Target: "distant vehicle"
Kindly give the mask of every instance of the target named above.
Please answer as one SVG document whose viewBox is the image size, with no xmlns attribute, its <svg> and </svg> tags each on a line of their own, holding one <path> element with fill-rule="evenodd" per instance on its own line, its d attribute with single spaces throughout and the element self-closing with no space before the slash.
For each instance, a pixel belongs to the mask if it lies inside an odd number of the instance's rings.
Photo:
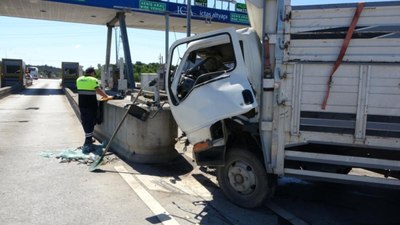
<svg viewBox="0 0 400 225">
<path fill-rule="evenodd" d="M 79 77 L 80 73 L 80 68 L 79 63 L 75 62 L 62 62 L 62 86 L 68 88 L 72 90 L 76 90 L 76 79 Z"/>
<path fill-rule="evenodd" d="M 26 70 L 26 72 L 23 78 L 23 85 L 26 87 L 33 85 L 33 77 L 29 72 L 29 70 Z"/>
<path fill-rule="evenodd" d="M 39 69 L 36 67 L 28 67 L 27 69 L 32 77 L 33 79 L 37 80 L 39 77 Z"/>
<path fill-rule="evenodd" d="M 1 87 L 11 86 L 18 85 L 24 85 L 25 64 L 23 60 L 19 59 L 4 59 L 3 57 L 2 61 L 1 78 Z"/>
</svg>

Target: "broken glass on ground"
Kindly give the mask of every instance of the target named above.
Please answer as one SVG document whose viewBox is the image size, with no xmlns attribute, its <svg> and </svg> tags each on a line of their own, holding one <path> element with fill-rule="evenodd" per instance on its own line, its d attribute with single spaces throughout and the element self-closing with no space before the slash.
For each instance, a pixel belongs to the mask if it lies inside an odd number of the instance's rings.
<svg viewBox="0 0 400 225">
<path fill-rule="evenodd" d="M 54 151 L 43 151 L 39 153 L 39 155 L 48 158 L 58 158 L 60 163 L 64 163 L 74 161 L 85 164 L 89 164 L 93 162 L 95 160 L 97 156 L 101 155 L 106 144 L 104 141 L 102 144 L 98 145 L 94 144 L 80 147 L 73 149 L 71 148 L 62 150 Z"/>
</svg>

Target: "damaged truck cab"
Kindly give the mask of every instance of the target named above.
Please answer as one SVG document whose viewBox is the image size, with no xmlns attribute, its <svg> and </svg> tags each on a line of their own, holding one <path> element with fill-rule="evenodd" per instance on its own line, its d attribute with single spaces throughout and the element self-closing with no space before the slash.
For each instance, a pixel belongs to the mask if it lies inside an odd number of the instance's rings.
<svg viewBox="0 0 400 225">
<path fill-rule="evenodd" d="M 220 171 L 227 163 L 226 159 L 235 160 L 230 156 L 225 155 L 232 149 L 233 154 L 245 154 L 251 164 L 257 163 L 257 173 L 266 174 L 263 164 L 263 158 L 258 128 L 259 115 L 258 100 L 256 90 L 260 90 L 261 57 L 260 42 L 254 30 L 247 28 L 236 31 L 232 28 L 222 30 L 194 36 L 177 41 L 171 46 L 166 81 L 166 89 L 171 106 L 171 110 L 177 123 L 193 146 L 194 157 L 198 165 L 217 166 L 220 175 L 219 180 L 223 179 L 227 171 Z M 259 193 L 266 193 L 260 198 L 260 194 L 254 194 L 252 198 L 241 199 L 240 201 L 250 206 L 259 201 L 263 201 L 269 193 L 264 191 L 270 184 L 266 183 L 259 184 L 253 171 L 248 171 L 246 163 L 231 165 L 228 170 L 236 177 L 231 179 L 247 179 L 234 184 L 235 192 L 240 191 L 252 194 L 256 185 Z M 245 153 L 250 150 L 254 152 L 254 156 Z"/>
<path fill-rule="evenodd" d="M 254 89 L 251 84 L 243 57 L 237 32 L 233 28 L 203 35 L 199 35 L 178 41 L 172 45 L 167 80 L 167 90 L 173 114 L 179 126 L 194 146 L 194 151 L 198 164 L 204 163 L 208 165 L 223 165 L 225 148 L 229 142 L 229 133 L 234 132 L 226 128 L 228 123 L 234 123 L 240 126 L 256 118 L 257 102 Z"/>
</svg>

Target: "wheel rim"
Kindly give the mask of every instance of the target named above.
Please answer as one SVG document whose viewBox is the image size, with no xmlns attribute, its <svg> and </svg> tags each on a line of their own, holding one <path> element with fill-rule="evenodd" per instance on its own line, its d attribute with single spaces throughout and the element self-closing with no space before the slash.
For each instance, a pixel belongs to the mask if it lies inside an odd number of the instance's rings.
<svg viewBox="0 0 400 225">
<path fill-rule="evenodd" d="M 228 176 L 229 182 L 232 188 L 239 193 L 248 195 L 254 192 L 256 185 L 256 181 L 254 171 L 249 165 L 241 161 L 237 161 L 233 163 L 229 166 L 228 172 Z"/>
</svg>

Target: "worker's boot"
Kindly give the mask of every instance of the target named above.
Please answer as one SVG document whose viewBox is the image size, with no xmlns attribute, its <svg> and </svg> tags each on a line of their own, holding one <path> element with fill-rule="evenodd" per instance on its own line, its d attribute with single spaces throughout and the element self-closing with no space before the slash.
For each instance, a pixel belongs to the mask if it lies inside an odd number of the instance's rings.
<svg viewBox="0 0 400 225">
<path fill-rule="evenodd" d="M 95 146 L 92 144 L 96 141 L 91 137 L 87 137 L 85 140 L 85 141 L 82 147 L 82 153 L 84 154 L 88 154 L 93 151 L 95 150 Z"/>
<path fill-rule="evenodd" d="M 82 153 L 85 154 L 89 154 L 92 150 L 93 149 L 93 145 L 91 144 L 86 144 L 82 146 Z"/>
</svg>

